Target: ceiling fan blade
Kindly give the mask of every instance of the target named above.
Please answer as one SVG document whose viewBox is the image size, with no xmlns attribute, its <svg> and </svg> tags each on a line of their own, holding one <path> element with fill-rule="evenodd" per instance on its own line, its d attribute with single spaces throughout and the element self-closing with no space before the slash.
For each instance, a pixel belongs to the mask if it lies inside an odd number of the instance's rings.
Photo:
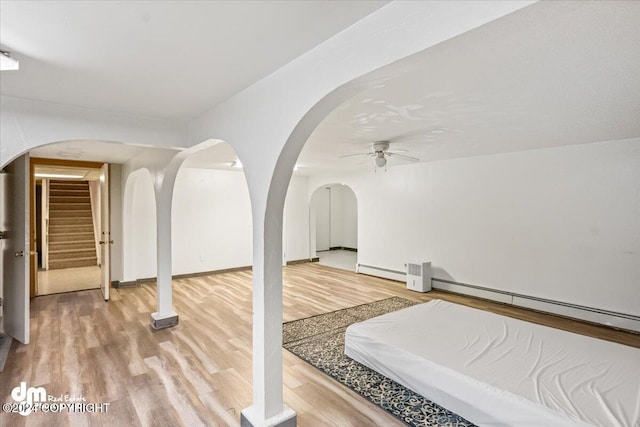
<svg viewBox="0 0 640 427">
<path fill-rule="evenodd" d="M 408 150 L 400 148 L 392 148 L 394 149 L 386 152 L 389 153 L 399 153 L 397 152 L 403 153 L 407 153 L 408 151 Z"/>
<path fill-rule="evenodd" d="M 374 153 L 359 153 L 357 154 L 345 155 L 338 157 L 341 158 L 350 158 L 366 156 L 370 156 Z"/>
<path fill-rule="evenodd" d="M 397 158 L 409 161 L 411 161 L 416 162 L 421 160 L 418 158 L 404 155 L 390 152 L 385 152 L 385 156 L 386 155 L 390 157 L 397 157 Z"/>
</svg>

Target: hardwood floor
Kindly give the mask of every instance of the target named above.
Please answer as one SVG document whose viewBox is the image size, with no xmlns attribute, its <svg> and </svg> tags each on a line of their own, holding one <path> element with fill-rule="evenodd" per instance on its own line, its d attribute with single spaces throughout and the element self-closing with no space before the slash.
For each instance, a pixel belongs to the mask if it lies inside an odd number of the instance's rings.
<svg viewBox="0 0 640 427">
<path fill-rule="evenodd" d="M 174 281 L 174 303 L 181 323 L 173 329 L 154 331 L 149 327 L 149 316 L 155 309 L 155 284 L 147 284 L 137 288 L 113 290 L 113 301 L 104 303 L 99 290 L 36 297 L 31 304 L 31 344 L 27 346 L 14 342 L 5 369 L 0 375 L 0 403 L 9 402 L 11 389 L 24 380 L 28 386 L 43 386 L 50 395 L 84 396 L 91 403 L 110 403 L 107 413 L 34 413 L 26 417 L 15 414 L 0 413 L 0 426 L 152 425 L 157 426 L 238 425 L 241 408 L 251 405 L 251 272 L 241 271 Z M 424 295 L 405 290 L 403 284 L 313 264 L 301 264 L 284 268 L 284 322 L 390 297 L 395 295 L 422 301 L 439 298 L 640 348 L 640 336 L 634 334 L 467 297 L 436 291 Z M 287 404 L 297 412 L 299 426 L 358 426 L 371 425 L 400 426 L 404 424 L 283 349 L 284 365 L 284 397 Z"/>
</svg>

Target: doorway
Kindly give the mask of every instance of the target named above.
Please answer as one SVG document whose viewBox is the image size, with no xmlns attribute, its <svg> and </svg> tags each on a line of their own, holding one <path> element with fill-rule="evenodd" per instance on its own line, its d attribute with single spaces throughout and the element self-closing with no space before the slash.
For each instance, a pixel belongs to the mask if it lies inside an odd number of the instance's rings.
<svg viewBox="0 0 640 427">
<path fill-rule="evenodd" d="M 30 225 L 31 247 L 30 255 L 31 287 L 31 297 L 67 292 L 102 288 L 106 300 L 109 296 L 109 244 L 108 165 L 103 163 L 31 158 L 31 206 Z"/>
<path fill-rule="evenodd" d="M 310 219 L 311 231 L 310 241 L 312 245 L 311 252 L 316 254 L 321 264 L 336 268 L 355 271 L 357 262 L 357 200 L 354 192 L 348 186 L 341 184 L 334 184 L 321 187 L 312 194 L 310 207 L 311 211 Z"/>
</svg>

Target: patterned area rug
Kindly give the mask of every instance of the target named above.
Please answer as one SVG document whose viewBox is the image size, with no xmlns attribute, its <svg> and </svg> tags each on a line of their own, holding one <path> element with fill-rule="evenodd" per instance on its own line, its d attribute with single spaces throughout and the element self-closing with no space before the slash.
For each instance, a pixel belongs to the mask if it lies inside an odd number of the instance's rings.
<svg viewBox="0 0 640 427">
<path fill-rule="evenodd" d="M 294 354 L 348 387 L 410 426 L 451 426 L 459 427 L 474 426 L 470 422 L 430 401 L 401 385 L 347 357 L 344 353 L 345 332 L 348 325 L 417 304 L 416 302 L 397 297 L 387 299 L 290 322 L 283 324 L 283 346 Z"/>
</svg>

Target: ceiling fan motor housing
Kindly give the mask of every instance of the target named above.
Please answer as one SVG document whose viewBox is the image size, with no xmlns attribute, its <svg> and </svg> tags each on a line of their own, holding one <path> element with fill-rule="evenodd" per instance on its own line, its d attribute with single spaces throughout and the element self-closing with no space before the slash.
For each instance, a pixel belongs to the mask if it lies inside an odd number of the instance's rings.
<svg viewBox="0 0 640 427">
<path fill-rule="evenodd" d="M 389 148 L 389 142 L 387 141 L 377 141 L 379 142 L 374 142 L 373 147 L 374 151 L 377 152 L 383 152 L 388 150 Z"/>
</svg>

